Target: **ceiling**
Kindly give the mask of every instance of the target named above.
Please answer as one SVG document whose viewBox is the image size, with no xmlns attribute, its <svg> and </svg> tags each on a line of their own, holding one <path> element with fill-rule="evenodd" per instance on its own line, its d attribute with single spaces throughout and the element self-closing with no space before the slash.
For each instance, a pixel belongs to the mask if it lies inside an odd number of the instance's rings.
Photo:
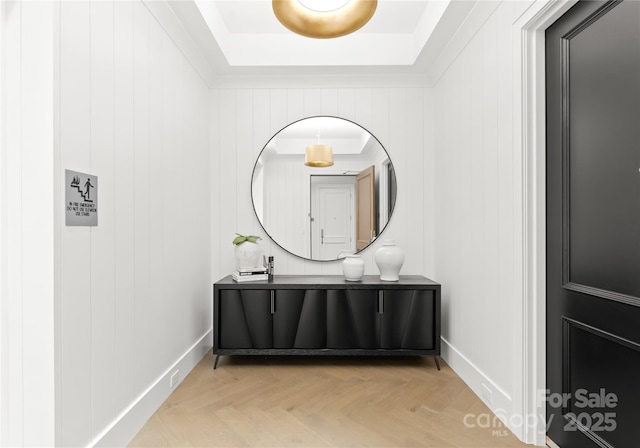
<svg viewBox="0 0 640 448">
<path fill-rule="evenodd" d="M 215 75 L 266 75 L 381 74 L 418 74 L 425 73 L 469 14 L 478 0 L 378 0 L 378 7 L 370 22 L 353 34 L 333 39 L 313 39 L 297 35 L 285 28 L 274 16 L 270 0 L 177 0 L 168 2 L 173 12 L 198 48 Z"/>
</svg>

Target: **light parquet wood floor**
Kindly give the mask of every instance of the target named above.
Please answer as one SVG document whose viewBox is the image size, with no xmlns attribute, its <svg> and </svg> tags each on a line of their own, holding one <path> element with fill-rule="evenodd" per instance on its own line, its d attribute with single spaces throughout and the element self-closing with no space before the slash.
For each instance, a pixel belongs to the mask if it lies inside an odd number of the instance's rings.
<svg viewBox="0 0 640 448">
<path fill-rule="evenodd" d="M 465 415 L 474 414 L 466 423 L 486 423 L 493 414 L 451 369 L 441 360 L 442 371 L 437 371 L 433 358 L 259 357 L 222 357 L 217 369 L 213 370 L 213 357 L 209 352 L 130 443 L 130 447 L 436 447 L 527 447 L 498 422 L 487 427 L 470 428 L 465 423 Z"/>
</svg>

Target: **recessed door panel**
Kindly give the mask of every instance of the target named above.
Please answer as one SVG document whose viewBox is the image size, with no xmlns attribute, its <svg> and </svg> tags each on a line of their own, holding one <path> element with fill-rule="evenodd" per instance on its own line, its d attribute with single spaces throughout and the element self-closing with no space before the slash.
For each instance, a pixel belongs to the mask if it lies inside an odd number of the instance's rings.
<svg viewBox="0 0 640 448">
<path fill-rule="evenodd" d="M 640 175 L 640 122 L 640 32 L 637 1 L 620 3 L 593 22 L 583 25 L 564 39 L 565 84 L 566 105 L 565 114 L 565 148 L 566 180 L 565 184 L 567 240 L 566 258 L 569 283 L 600 289 L 609 293 L 640 297 L 640 205 L 639 201 Z"/>
<path fill-rule="evenodd" d="M 563 396 L 567 398 L 563 424 L 566 431 L 583 431 L 593 440 L 598 441 L 602 446 L 629 447 L 637 445 L 640 435 L 638 404 L 640 400 L 640 387 L 636 384 L 640 370 L 640 344 L 571 319 L 564 319 L 565 369 L 566 375 L 563 387 Z"/>
<path fill-rule="evenodd" d="M 579 2 L 546 31 L 547 132 L 546 175 L 547 181 L 546 360 L 548 396 L 569 398 L 567 405 L 557 406 L 557 400 L 547 400 L 547 436 L 560 447 L 570 448 L 635 446 L 640 435 L 637 423 L 640 412 L 637 377 L 640 360 L 636 345 L 640 340 L 640 163 L 640 3 L 633 1 Z M 621 400 L 614 411 L 598 406 L 582 408 L 576 405 L 580 392 L 614 394 Z"/>
</svg>

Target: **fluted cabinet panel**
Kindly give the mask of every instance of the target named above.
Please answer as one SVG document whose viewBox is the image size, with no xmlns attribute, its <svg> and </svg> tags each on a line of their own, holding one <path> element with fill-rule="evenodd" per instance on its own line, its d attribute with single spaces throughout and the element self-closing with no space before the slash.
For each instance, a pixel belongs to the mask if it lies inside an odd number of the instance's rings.
<svg viewBox="0 0 640 448">
<path fill-rule="evenodd" d="M 435 304 L 433 291 L 421 290 L 384 291 L 384 308 L 381 317 L 381 348 L 388 349 L 430 349 L 434 347 L 434 334 L 435 330 L 433 324 L 434 320 Z"/>
<path fill-rule="evenodd" d="M 304 301 L 305 301 L 305 290 L 286 290 L 275 292 L 274 300 L 273 335 L 273 344 L 274 348 L 293 348 L 299 324 Z"/>
<path fill-rule="evenodd" d="M 383 306 L 384 306 L 381 322 L 381 348 L 396 349 L 401 348 L 404 331 L 408 318 L 413 294 L 414 290 L 401 290 L 397 291 L 385 291 Z"/>
<path fill-rule="evenodd" d="M 220 346 L 224 348 L 229 347 L 248 348 L 251 346 L 251 342 L 246 321 L 244 314 L 244 308 L 240 296 L 241 292 L 236 290 L 230 290 L 222 292 L 221 299 L 221 313 L 220 320 L 225 323 L 221 327 L 220 342 Z"/>
<path fill-rule="evenodd" d="M 327 347 L 335 349 L 345 349 L 356 348 L 356 335 L 354 330 L 352 314 L 349 304 L 346 298 L 346 291 L 342 290 L 329 290 L 327 293 Z"/>
<path fill-rule="evenodd" d="M 327 317 L 326 290 L 304 290 L 304 299 L 298 323 L 297 332 L 295 338 L 294 348 L 307 349 L 325 348 L 327 343 Z"/>
<path fill-rule="evenodd" d="M 214 354 L 218 354 L 214 368 L 220 355 L 389 355 L 436 356 L 440 354 L 440 285 L 422 276 L 402 276 L 398 282 L 381 282 L 377 276 L 366 276 L 358 283 L 345 282 L 343 276 L 275 276 L 272 281 L 237 283 L 227 277 L 214 284 Z"/>
<path fill-rule="evenodd" d="M 368 349 L 375 349 L 380 348 L 380 320 L 378 310 L 378 290 L 345 290 L 347 303 L 349 307 L 350 316 L 356 340 L 355 348 Z"/>
<path fill-rule="evenodd" d="M 241 296 L 248 329 L 251 341 L 251 347 L 256 348 L 271 348 L 273 345 L 273 337 L 271 307 L 271 294 L 269 290 L 245 290 L 241 292 Z"/>
<path fill-rule="evenodd" d="M 224 323 L 220 329 L 220 347 L 225 348 L 271 348 L 273 339 L 272 332 L 270 290 L 226 290 L 221 294 L 220 313 L 220 321 Z"/>
<path fill-rule="evenodd" d="M 327 348 L 358 349 L 375 349 L 380 347 L 380 325 L 378 311 L 378 290 L 357 290 L 327 290 Z"/>
<path fill-rule="evenodd" d="M 434 320 L 435 306 L 434 295 L 432 291 L 416 290 L 412 292 L 412 297 L 402 339 L 401 348 L 406 349 L 430 349 L 434 347 L 435 331 L 433 324 Z"/>
</svg>

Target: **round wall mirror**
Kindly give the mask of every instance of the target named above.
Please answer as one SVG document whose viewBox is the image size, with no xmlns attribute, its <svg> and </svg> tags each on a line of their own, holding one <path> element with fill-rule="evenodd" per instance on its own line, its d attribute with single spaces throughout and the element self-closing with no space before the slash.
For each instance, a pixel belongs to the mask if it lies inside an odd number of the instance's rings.
<svg viewBox="0 0 640 448">
<path fill-rule="evenodd" d="M 346 119 L 328 116 L 317 116 L 302 119 L 288 125 L 273 136 L 262 149 L 254 168 L 252 178 L 252 199 L 255 212 L 260 223 L 272 240 L 285 250 L 302 258 L 319 261 L 337 260 L 364 249 L 382 233 L 392 214 L 396 198 L 396 178 L 394 168 L 388 154 L 376 137 L 359 125 Z"/>
</svg>

